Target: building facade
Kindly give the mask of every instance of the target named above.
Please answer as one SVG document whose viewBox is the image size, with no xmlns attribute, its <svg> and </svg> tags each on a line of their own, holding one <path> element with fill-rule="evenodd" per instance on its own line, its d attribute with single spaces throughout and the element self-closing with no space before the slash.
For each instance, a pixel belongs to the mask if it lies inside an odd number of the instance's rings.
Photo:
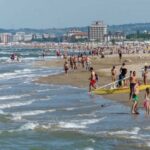
<svg viewBox="0 0 150 150">
<path fill-rule="evenodd" d="M 24 41 L 24 37 L 26 33 L 24 32 L 17 32 L 13 37 L 13 41 L 16 42 L 20 42 Z"/>
<path fill-rule="evenodd" d="M 7 43 L 12 42 L 12 34 L 10 33 L 4 33 L 0 34 L 0 39 L 1 43 Z"/>
<path fill-rule="evenodd" d="M 107 33 L 107 25 L 106 25 L 101 21 L 97 21 L 95 22 L 90 26 L 89 27 L 88 31 L 89 41 L 105 42 L 104 41 L 104 35 L 108 34 Z"/>
<path fill-rule="evenodd" d="M 105 37 L 104 40 L 105 38 L 105 42 L 111 42 L 109 41 L 115 40 L 117 42 L 121 42 L 125 40 L 126 40 L 126 35 L 122 32 L 114 32 L 116 33 L 111 33 L 107 34 L 103 37 Z"/>
<path fill-rule="evenodd" d="M 63 36 L 64 41 L 71 42 L 85 41 L 89 40 L 88 39 L 88 33 L 87 32 L 83 32 L 75 29 L 74 30 L 70 30 L 68 33 Z"/>
</svg>

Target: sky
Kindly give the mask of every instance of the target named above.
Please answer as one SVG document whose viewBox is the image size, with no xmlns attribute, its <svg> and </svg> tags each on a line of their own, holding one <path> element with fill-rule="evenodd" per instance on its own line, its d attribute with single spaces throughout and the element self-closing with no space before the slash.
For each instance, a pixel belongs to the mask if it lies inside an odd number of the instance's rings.
<svg viewBox="0 0 150 150">
<path fill-rule="evenodd" d="M 38 28 L 36 29 L 43 28 L 41 29 L 50 28 L 57 28 L 86 26 L 90 25 L 94 21 L 103 20 L 105 24 L 110 25 L 124 24 L 133 23 L 145 23 L 150 22 L 150 0 L 0 0 L 0 28 L 7 28 L 5 29 L 12 28 Z"/>
</svg>

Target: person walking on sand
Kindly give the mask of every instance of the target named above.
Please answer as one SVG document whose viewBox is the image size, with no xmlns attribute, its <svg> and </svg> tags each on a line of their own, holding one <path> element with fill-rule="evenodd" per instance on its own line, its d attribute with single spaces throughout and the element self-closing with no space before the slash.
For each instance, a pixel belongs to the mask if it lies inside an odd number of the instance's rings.
<svg viewBox="0 0 150 150">
<path fill-rule="evenodd" d="M 118 50 L 119 57 L 120 63 L 122 59 L 122 51 L 120 50 Z"/>
<path fill-rule="evenodd" d="M 86 63 L 86 70 L 89 70 L 90 68 L 90 64 L 91 64 L 89 56 L 86 56 L 86 61 L 85 59 Z"/>
<path fill-rule="evenodd" d="M 146 65 L 144 68 L 144 71 L 142 75 L 143 75 L 143 81 L 144 85 L 147 85 L 148 72 L 147 67 Z"/>
<path fill-rule="evenodd" d="M 71 55 L 69 59 L 70 67 L 73 71 L 73 57 Z"/>
<path fill-rule="evenodd" d="M 90 93 L 92 88 L 96 89 L 96 77 L 95 72 L 93 68 L 94 67 L 90 67 L 90 69 L 91 75 L 89 79 L 90 81 L 89 87 L 89 91 Z"/>
<path fill-rule="evenodd" d="M 138 110 L 137 112 L 139 100 L 139 85 L 138 81 L 134 87 L 134 91 L 133 96 L 132 95 L 133 100 L 132 111 L 131 109 L 132 114 L 139 114 Z"/>
<path fill-rule="evenodd" d="M 146 115 L 149 115 L 150 111 L 150 97 L 149 99 L 150 92 L 149 88 L 146 88 L 145 92 L 145 96 L 144 103 L 143 103 L 146 113 Z"/>
<path fill-rule="evenodd" d="M 127 67 L 126 69 L 125 63 L 123 63 L 120 69 L 120 74 L 121 86 L 124 86 L 126 85 L 126 78 L 125 80 L 127 72 Z M 123 85 L 122 84 L 123 81 Z"/>
<path fill-rule="evenodd" d="M 73 62 L 74 70 L 77 70 L 77 59 L 78 59 L 76 55 L 73 57 Z"/>
</svg>

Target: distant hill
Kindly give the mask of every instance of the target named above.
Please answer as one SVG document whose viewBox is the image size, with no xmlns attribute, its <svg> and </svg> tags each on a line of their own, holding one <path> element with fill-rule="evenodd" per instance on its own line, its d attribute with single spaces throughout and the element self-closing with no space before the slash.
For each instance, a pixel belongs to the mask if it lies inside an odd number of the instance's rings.
<svg viewBox="0 0 150 150">
<path fill-rule="evenodd" d="M 117 25 L 108 26 L 109 30 L 109 31 L 113 32 L 120 31 L 124 32 L 126 34 L 130 34 L 138 32 L 137 31 L 141 32 L 146 31 L 144 30 L 150 31 L 150 23 L 137 23 L 133 24 L 129 24 Z"/>
<path fill-rule="evenodd" d="M 84 32 L 88 32 L 88 27 L 71 27 L 67 28 L 57 28 L 43 29 L 36 29 L 28 28 L 14 29 L 0 29 L 0 33 L 8 33 L 6 32 L 14 34 L 17 32 L 24 32 L 28 34 L 31 33 L 41 33 L 39 34 L 47 33 L 51 34 L 62 35 L 68 32 L 69 31 L 74 29 L 79 30 Z"/>
<path fill-rule="evenodd" d="M 8 32 L 14 34 L 17 32 L 34 33 L 42 33 L 40 34 L 46 33 L 59 35 L 59 36 L 64 34 L 69 31 L 73 29 L 77 29 L 82 31 L 84 32 L 88 32 L 88 26 L 84 27 L 77 27 L 61 28 L 57 28 L 41 29 L 35 29 L 29 28 L 13 29 L 0 29 L 0 33 L 3 33 Z M 115 25 L 109 25 L 108 27 L 108 31 L 115 32 L 119 32 L 117 31 L 124 32 L 126 34 L 136 33 L 137 31 L 141 32 L 146 31 L 144 30 L 150 31 L 150 23 L 134 23 L 136 24 L 131 24 Z"/>
</svg>

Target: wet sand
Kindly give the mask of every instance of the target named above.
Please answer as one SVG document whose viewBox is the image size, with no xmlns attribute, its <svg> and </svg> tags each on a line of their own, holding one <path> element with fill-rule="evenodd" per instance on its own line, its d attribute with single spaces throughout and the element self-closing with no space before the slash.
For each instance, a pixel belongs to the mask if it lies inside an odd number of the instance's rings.
<svg viewBox="0 0 150 150">
<path fill-rule="evenodd" d="M 148 54 L 140 54 L 142 55 L 137 54 L 131 55 L 124 55 L 122 60 L 120 63 L 118 56 L 118 55 L 111 56 L 107 56 L 103 59 L 95 56 L 91 58 L 92 65 L 99 76 L 99 79 L 98 86 L 101 86 L 110 83 L 111 81 L 110 71 L 113 65 L 117 66 L 118 73 L 119 75 L 119 69 L 121 66 L 122 62 L 126 61 L 126 66 L 128 70 L 128 75 L 130 70 L 136 71 L 137 73 L 137 77 L 138 77 L 140 81 L 142 76 L 141 68 L 143 68 L 145 64 L 150 64 L 150 55 Z M 71 85 L 76 87 L 85 88 L 86 88 L 88 93 L 88 88 L 89 82 L 90 72 L 87 71 L 80 66 L 79 65 L 79 69 L 75 71 L 70 70 L 68 74 L 69 75 L 62 73 L 58 75 L 53 75 L 45 77 L 42 77 L 35 81 L 35 82 L 47 84 L 67 85 Z M 114 94 L 112 95 L 104 95 L 104 98 L 116 101 L 129 106 L 133 103 L 129 101 L 129 94 Z M 45 67 L 43 66 L 52 67 L 58 67 L 63 68 L 64 60 L 62 59 L 57 59 L 59 60 L 47 61 L 40 61 L 35 64 L 38 67 Z M 142 107 L 144 96 L 144 92 L 140 92 L 140 106 Z"/>
</svg>

